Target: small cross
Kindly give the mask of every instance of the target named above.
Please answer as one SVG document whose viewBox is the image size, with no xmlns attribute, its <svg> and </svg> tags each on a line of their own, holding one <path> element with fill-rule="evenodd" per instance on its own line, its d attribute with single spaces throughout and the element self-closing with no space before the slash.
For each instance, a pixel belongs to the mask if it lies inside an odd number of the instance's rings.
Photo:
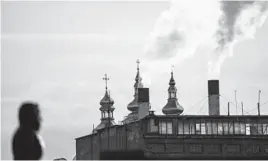
<svg viewBox="0 0 268 161">
<path fill-rule="evenodd" d="M 105 85 L 106 87 L 105 88 L 107 89 L 107 82 L 109 79 L 107 76 L 107 74 L 104 75 L 106 76 L 102 79 L 105 80 Z"/>
<path fill-rule="evenodd" d="M 137 69 L 139 69 L 139 64 L 140 62 L 138 58 L 136 62 L 137 64 Z"/>
</svg>

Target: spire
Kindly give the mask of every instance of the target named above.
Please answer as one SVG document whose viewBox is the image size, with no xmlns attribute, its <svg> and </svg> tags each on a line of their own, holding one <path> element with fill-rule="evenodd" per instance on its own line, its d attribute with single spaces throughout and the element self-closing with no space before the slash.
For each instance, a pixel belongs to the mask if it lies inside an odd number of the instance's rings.
<svg viewBox="0 0 268 161">
<path fill-rule="evenodd" d="M 99 110 L 101 111 L 101 123 L 92 131 L 95 132 L 103 128 L 113 125 L 115 125 L 114 121 L 113 112 L 115 110 L 114 105 L 113 107 L 114 102 L 110 95 L 110 90 L 108 94 L 108 90 L 107 81 L 110 79 L 106 76 L 108 75 L 106 73 L 105 76 L 103 79 L 105 82 L 105 94 L 103 98 L 101 99 L 100 104 L 101 106 Z"/>
<path fill-rule="evenodd" d="M 173 76 L 173 71 L 174 65 L 172 65 L 171 70 L 171 76 L 169 84 L 171 86 L 175 86 L 175 84 L 176 84 L 174 79 Z"/>
<path fill-rule="evenodd" d="M 175 84 L 176 84 L 173 76 L 173 69 L 171 71 L 171 77 L 169 83 L 168 93 L 169 95 L 167 104 L 163 107 L 162 112 L 167 115 L 178 115 L 182 113 L 184 109 L 183 108 L 178 102 L 177 95 L 176 97 L 177 91 L 177 87 L 176 89 Z M 171 67 L 173 68 L 173 66 Z"/>
<path fill-rule="evenodd" d="M 140 62 L 138 58 L 136 62 L 137 64 L 137 72 L 135 80 L 134 88 L 139 88 L 143 86 L 141 82 L 142 80 L 141 75 L 140 77 L 139 66 Z"/>
<path fill-rule="evenodd" d="M 108 90 L 107 81 L 108 83 L 109 77 L 108 79 L 107 74 L 104 75 L 106 76 L 102 79 L 105 81 L 105 94 L 103 98 L 101 99 L 100 104 L 100 105 L 109 104 L 113 105 L 114 103 L 114 102 L 110 97 L 107 90 Z"/>
<path fill-rule="evenodd" d="M 143 78 L 141 78 L 139 70 L 140 70 L 139 67 L 140 62 L 139 59 L 136 61 L 137 65 L 137 72 L 135 80 L 134 89 L 134 100 L 128 104 L 128 108 L 127 106 L 128 110 L 129 110 L 133 112 L 137 110 L 138 106 L 138 101 L 137 103 L 138 95 L 138 88 L 142 88 L 143 86 L 142 81 L 141 83 L 142 79 Z"/>
</svg>

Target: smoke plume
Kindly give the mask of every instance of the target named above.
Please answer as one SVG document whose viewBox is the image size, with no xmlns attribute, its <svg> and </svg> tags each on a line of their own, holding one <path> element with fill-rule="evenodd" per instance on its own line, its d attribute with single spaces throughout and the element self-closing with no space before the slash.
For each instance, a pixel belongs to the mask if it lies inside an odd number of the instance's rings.
<svg viewBox="0 0 268 161">
<path fill-rule="evenodd" d="M 205 47 L 209 58 L 208 63 L 209 73 L 209 77 L 219 77 L 221 65 L 227 57 L 232 56 L 232 51 L 234 44 L 246 39 L 253 38 L 258 27 L 261 27 L 267 17 L 267 13 L 268 2 L 264 1 L 225 1 L 203 0 L 201 1 L 171 1 L 169 8 L 161 14 L 155 25 L 146 49 L 145 64 L 150 64 L 148 69 L 151 72 L 167 71 L 171 64 L 175 65 L 178 64 L 185 59 L 194 55 L 199 47 Z"/>
</svg>

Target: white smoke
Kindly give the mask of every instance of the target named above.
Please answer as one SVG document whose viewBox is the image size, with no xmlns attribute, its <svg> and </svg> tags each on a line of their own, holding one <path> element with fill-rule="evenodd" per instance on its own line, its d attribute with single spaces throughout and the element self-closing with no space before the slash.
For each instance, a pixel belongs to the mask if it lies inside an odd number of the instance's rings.
<svg viewBox="0 0 268 161">
<path fill-rule="evenodd" d="M 218 29 L 215 35 L 216 37 L 216 41 L 214 45 L 210 54 L 209 67 L 209 77 L 218 78 L 220 74 L 220 69 L 222 64 L 226 58 L 233 55 L 233 48 L 235 44 L 244 40 L 254 38 L 257 29 L 262 26 L 268 14 L 267 9 L 268 5 L 267 1 L 222 1 L 221 6 L 222 14 L 219 19 L 219 24 Z"/>
<path fill-rule="evenodd" d="M 220 73 L 220 69 L 221 65 L 227 57 L 232 55 L 232 49 L 235 43 L 250 38 L 254 38 L 255 33 L 257 28 L 261 26 L 267 16 L 267 1 L 220 1 L 212 0 L 186 1 L 178 0 L 176 1 L 171 1 L 169 9 L 162 13 L 156 23 L 147 46 L 146 47 L 146 54 L 144 64 L 148 74 L 154 75 L 154 73 L 165 72 L 170 71 L 171 64 L 175 65 L 189 57 L 192 57 L 199 47 L 206 46 L 209 57 L 208 63 L 209 67 L 209 77 L 218 77 Z"/>
</svg>

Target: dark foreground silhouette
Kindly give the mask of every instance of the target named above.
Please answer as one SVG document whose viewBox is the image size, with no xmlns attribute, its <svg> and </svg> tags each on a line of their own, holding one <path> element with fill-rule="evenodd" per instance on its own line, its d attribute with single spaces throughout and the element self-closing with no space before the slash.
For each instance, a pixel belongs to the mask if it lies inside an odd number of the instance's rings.
<svg viewBox="0 0 268 161">
<path fill-rule="evenodd" d="M 40 115 L 40 111 L 38 105 L 30 102 L 26 102 L 21 105 L 21 106 L 19 110 L 19 126 L 16 131 L 13 137 L 12 144 L 13 159 L 16 160 L 40 160 L 42 156 L 42 147 L 40 143 L 40 141 L 37 135 L 38 130 L 39 132 L 41 120 Z"/>
</svg>

